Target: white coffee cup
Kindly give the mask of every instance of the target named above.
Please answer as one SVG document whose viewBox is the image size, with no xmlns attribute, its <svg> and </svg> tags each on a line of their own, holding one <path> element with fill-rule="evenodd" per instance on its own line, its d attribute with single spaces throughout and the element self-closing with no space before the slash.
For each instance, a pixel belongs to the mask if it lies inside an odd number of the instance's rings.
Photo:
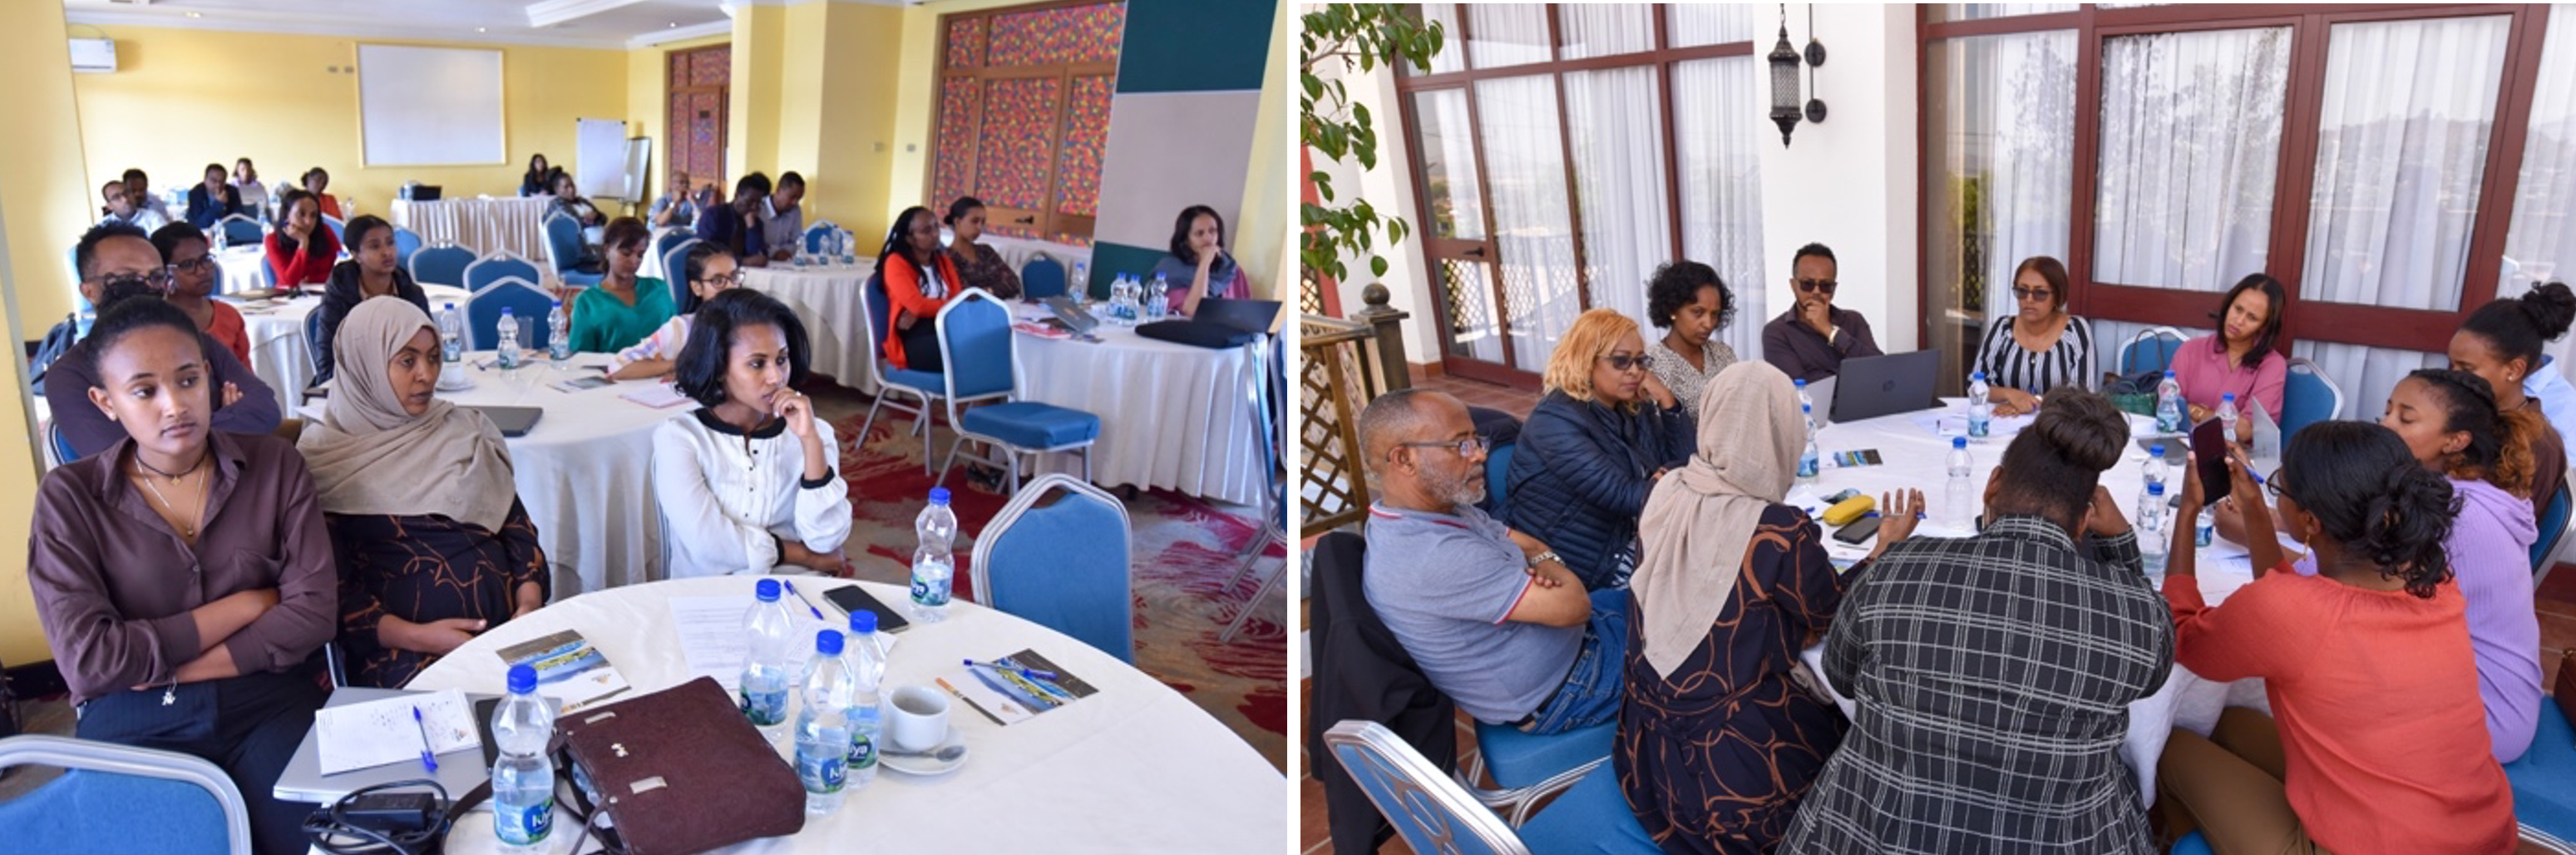
<svg viewBox="0 0 2576 855">
<path fill-rule="evenodd" d="M 927 751 L 944 743 L 949 729 L 950 701 L 944 693 L 927 686 L 914 685 L 900 688 L 893 693 L 886 713 L 888 738 L 899 751 Z"/>
</svg>

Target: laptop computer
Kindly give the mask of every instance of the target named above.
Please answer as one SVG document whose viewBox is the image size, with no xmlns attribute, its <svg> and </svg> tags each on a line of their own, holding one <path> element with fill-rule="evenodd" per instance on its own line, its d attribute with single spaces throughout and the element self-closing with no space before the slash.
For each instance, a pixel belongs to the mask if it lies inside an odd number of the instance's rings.
<svg viewBox="0 0 2576 855">
<path fill-rule="evenodd" d="M 528 434 L 543 415 L 542 408 L 509 406 L 471 406 L 467 408 L 483 413 L 488 419 L 489 417 L 505 438 L 518 438 Z"/>
<path fill-rule="evenodd" d="M 1843 423 L 1924 409 L 1935 405 L 1934 380 L 1939 365 L 1939 351 L 1920 350 L 1912 352 L 1846 359 L 1839 368 L 1832 408 L 1832 422 Z"/>
<path fill-rule="evenodd" d="M 273 798 L 284 801 L 330 804 L 349 793 L 363 787 L 433 776 L 453 799 L 489 778 L 489 768 L 478 746 L 438 754 L 438 771 L 433 775 L 423 770 L 417 760 L 367 767 L 330 775 L 321 774 L 317 729 L 310 728 L 273 786 Z M 344 687 L 334 690 L 324 706 L 334 707 L 420 693 L 391 689 Z M 470 700 L 491 696 L 468 694 Z M 489 739 L 486 721 L 484 739 Z"/>
<path fill-rule="evenodd" d="M 1098 325 L 1098 320 L 1076 305 L 1068 298 L 1060 296 L 1042 298 L 1041 302 L 1049 309 L 1058 324 L 1077 334 L 1087 334 Z"/>
<path fill-rule="evenodd" d="M 1208 298 L 1201 300 L 1193 319 L 1221 325 L 1245 332 L 1268 334 L 1276 324 L 1283 302 L 1274 300 Z"/>
</svg>

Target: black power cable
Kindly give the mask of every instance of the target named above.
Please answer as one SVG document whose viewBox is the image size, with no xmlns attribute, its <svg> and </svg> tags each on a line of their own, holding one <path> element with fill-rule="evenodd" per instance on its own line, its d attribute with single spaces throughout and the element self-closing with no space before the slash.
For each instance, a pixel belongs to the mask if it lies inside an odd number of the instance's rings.
<svg viewBox="0 0 2576 855">
<path fill-rule="evenodd" d="M 347 794 L 327 808 L 315 811 L 304 823 L 303 830 L 314 847 L 332 855 L 430 855 L 439 851 L 458 811 L 443 786 L 431 779 L 413 779 L 369 786 Z M 387 792 L 425 787 L 432 792 Z"/>
</svg>

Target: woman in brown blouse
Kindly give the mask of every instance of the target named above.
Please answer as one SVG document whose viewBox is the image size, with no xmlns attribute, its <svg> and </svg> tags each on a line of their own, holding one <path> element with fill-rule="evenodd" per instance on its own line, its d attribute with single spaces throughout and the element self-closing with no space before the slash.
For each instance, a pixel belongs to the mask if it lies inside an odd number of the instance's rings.
<svg viewBox="0 0 2576 855">
<path fill-rule="evenodd" d="M 966 287 L 981 288 L 1005 300 L 1017 300 L 1024 291 L 1019 276 L 993 248 L 975 242 L 982 236 L 986 223 L 986 211 L 982 202 L 973 197 L 960 197 L 953 201 L 943 222 L 952 228 L 953 240 L 946 249 Z"/>
<path fill-rule="evenodd" d="M 341 641 L 351 685 L 399 687 L 439 658 L 486 629 L 543 605 L 550 572 L 535 529 L 517 498 L 512 465 L 501 435 L 483 414 L 436 399 L 434 391 L 441 368 L 438 337 L 429 317 L 407 301 L 380 297 L 363 301 L 348 315 L 335 342 L 340 372 L 322 420 L 306 429 L 298 444 L 310 464 L 340 564 Z"/>
<path fill-rule="evenodd" d="M 161 300 L 128 300 L 98 319 L 84 357 L 94 362 L 88 401 L 125 429 L 127 436 L 105 451 L 48 472 L 39 491 L 32 523 L 28 577 L 51 651 L 79 710 L 78 737 L 192 754 L 223 767 L 249 802 L 254 842 L 260 852 L 305 852 L 300 826 L 311 806 L 272 799 L 273 785 L 325 699 L 316 654 L 331 637 L 337 610 L 337 582 L 330 546 L 307 467 L 289 443 L 266 434 L 213 433 L 205 341 L 185 313 Z"/>
</svg>

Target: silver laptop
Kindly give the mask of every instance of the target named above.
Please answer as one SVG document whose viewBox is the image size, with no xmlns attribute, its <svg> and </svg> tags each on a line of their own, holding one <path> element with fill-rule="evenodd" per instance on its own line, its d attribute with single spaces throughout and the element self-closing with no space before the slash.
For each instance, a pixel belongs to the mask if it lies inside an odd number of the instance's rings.
<svg viewBox="0 0 2576 855">
<path fill-rule="evenodd" d="M 437 755 L 439 766 L 434 776 L 424 771 L 417 759 L 325 775 L 320 772 L 318 728 L 310 728 L 279 776 L 273 790 L 273 798 L 284 801 L 305 802 L 328 805 L 351 792 L 364 787 L 432 776 L 447 790 L 449 799 L 455 799 L 487 779 L 490 772 L 480 747 L 470 747 Z M 390 689 L 344 687 L 335 689 L 324 706 L 334 707 L 400 696 L 425 693 Z M 486 694 L 468 694 L 469 702 L 494 697 Z"/>
<path fill-rule="evenodd" d="M 1848 423 L 1890 414 L 1920 410 L 1934 406 L 1933 384 L 1939 361 L 1939 351 L 1919 350 L 1913 352 L 1845 359 L 1841 363 L 1837 373 L 1831 420 L 1836 423 Z"/>
<path fill-rule="evenodd" d="M 1097 320 L 1066 297 L 1056 296 L 1043 298 L 1041 302 L 1048 307 L 1056 320 L 1076 334 L 1087 334 L 1099 324 Z"/>
</svg>

